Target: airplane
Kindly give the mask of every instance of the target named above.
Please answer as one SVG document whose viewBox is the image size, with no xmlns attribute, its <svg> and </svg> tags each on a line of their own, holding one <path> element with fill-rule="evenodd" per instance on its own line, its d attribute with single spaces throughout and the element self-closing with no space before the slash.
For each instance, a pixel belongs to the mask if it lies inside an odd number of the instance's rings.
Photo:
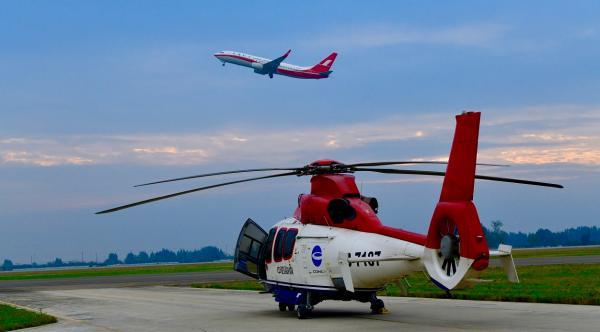
<svg viewBox="0 0 600 332">
<path fill-rule="evenodd" d="M 304 67 L 288 64 L 283 62 L 291 52 L 289 49 L 285 54 L 273 60 L 260 57 L 239 52 L 231 51 L 223 51 L 213 54 L 217 59 L 222 62 L 223 67 L 227 63 L 253 68 L 255 73 L 263 75 L 268 75 L 271 79 L 276 74 L 297 78 L 306 79 L 319 79 L 328 78 L 332 72 L 331 68 L 337 56 L 335 52 L 332 53 L 316 65 L 308 67 Z"/>
<path fill-rule="evenodd" d="M 177 196 L 238 183 L 291 176 L 310 176 L 311 191 L 307 194 L 300 194 L 293 216 L 282 220 L 266 231 L 251 219 L 247 219 L 239 234 L 234 257 L 234 269 L 258 280 L 265 287 L 265 291 L 273 294 L 280 310 L 296 311 L 299 319 L 310 317 L 315 305 L 324 300 L 354 300 L 370 303 L 370 309 L 375 314 L 385 313 L 387 309 L 376 293 L 390 283 L 396 282 L 413 273 L 425 272 L 433 284 L 447 292 L 477 282 L 471 278 L 488 267 L 490 257 L 499 256 L 510 282 L 520 282 L 511 253 L 512 246 L 500 245 L 498 250 L 489 250 L 473 199 L 475 180 L 496 181 L 556 188 L 564 188 L 557 184 L 476 174 L 476 166 L 507 166 L 491 164 L 478 164 L 476 160 L 480 119 L 480 112 L 465 112 L 456 116 L 456 126 L 448 162 L 430 161 L 392 161 L 346 164 L 333 160 L 319 160 L 302 167 L 258 168 L 202 174 L 146 183 L 141 186 L 221 175 L 268 171 L 286 171 L 273 174 L 210 185 L 148 199 L 102 211 L 96 214 L 113 212 Z M 377 216 L 379 205 L 376 198 L 363 196 L 359 191 L 353 174 L 359 172 L 437 176 L 444 176 L 439 201 L 434 209 L 427 234 L 420 234 L 384 225 Z M 401 168 L 381 168 L 383 165 L 446 164 L 446 172 Z"/>
</svg>

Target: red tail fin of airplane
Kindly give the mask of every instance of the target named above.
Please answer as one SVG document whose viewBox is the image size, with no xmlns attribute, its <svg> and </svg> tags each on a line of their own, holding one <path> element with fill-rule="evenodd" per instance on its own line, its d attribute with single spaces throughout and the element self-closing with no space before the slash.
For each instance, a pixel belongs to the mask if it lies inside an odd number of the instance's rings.
<svg viewBox="0 0 600 332">
<path fill-rule="evenodd" d="M 328 72 L 332 71 L 330 70 L 337 56 L 337 52 L 333 52 L 328 56 L 320 62 L 312 67 L 311 70 L 320 73 Z"/>
</svg>

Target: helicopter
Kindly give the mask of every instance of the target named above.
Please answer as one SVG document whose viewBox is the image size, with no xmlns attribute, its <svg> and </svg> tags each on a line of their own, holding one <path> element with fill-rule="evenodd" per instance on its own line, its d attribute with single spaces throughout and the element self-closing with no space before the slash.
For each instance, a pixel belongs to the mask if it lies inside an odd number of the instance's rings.
<svg viewBox="0 0 600 332">
<path fill-rule="evenodd" d="M 507 166 L 494 164 L 477 164 L 477 151 L 481 112 L 464 112 L 456 116 L 456 127 L 448 161 L 389 161 L 346 164 L 330 159 L 319 160 L 302 167 L 259 168 L 209 173 L 145 183 L 140 186 L 229 174 L 271 171 L 285 172 L 210 185 L 144 200 L 98 212 L 104 214 L 186 194 L 244 182 L 290 176 L 310 176 L 311 191 L 307 194 L 300 194 L 293 216 L 280 221 L 267 232 L 251 219 L 246 220 L 238 237 L 234 258 L 234 269 L 259 281 L 274 297 L 280 311 L 296 311 L 299 319 L 310 317 L 315 305 L 325 300 L 355 300 L 369 304 L 373 314 L 386 313 L 385 303 L 375 295 L 388 284 L 400 280 L 413 273 L 424 272 L 432 283 L 446 292 L 468 284 L 469 277 L 487 268 L 491 257 L 499 256 L 510 282 L 519 282 L 511 252 L 511 246 L 501 244 L 497 250 L 489 250 L 473 199 L 475 179 L 557 188 L 564 188 L 558 184 L 476 174 L 476 166 Z M 354 174 L 358 172 L 435 176 L 444 177 L 440 197 L 432 216 L 426 235 L 384 225 L 377 216 L 379 207 L 377 198 L 363 196 L 358 189 Z M 383 165 L 446 164 L 446 172 L 426 170 L 382 168 Z"/>
</svg>

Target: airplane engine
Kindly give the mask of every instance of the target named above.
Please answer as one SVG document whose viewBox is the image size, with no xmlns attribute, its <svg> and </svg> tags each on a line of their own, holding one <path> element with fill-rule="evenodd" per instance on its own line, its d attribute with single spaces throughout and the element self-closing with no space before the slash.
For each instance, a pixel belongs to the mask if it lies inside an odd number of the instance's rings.
<svg viewBox="0 0 600 332">
<path fill-rule="evenodd" d="M 257 62 L 253 62 L 251 65 L 251 66 L 254 70 L 255 73 L 264 74 L 263 64 Z"/>
<path fill-rule="evenodd" d="M 457 286 L 465 276 L 470 268 L 480 271 L 488 267 L 489 251 L 483 230 L 481 226 L 475 206 L 471 201 L 462 202 L 439 202 L 434 212 L 427 236 L 427 241 L 423 259 L 425 267 L 432 281 L 442 289 L 450 290 Z"/>
</svg>

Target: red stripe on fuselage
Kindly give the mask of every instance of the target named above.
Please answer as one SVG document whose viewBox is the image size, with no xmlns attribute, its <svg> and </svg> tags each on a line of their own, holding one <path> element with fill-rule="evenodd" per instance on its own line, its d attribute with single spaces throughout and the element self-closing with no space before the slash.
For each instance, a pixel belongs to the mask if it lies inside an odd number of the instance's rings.
<svg viewBox="0 0 600 332">
<path fill-rule="evenodd" d="M 230 57 L 238 59 L 249 62 L 257 62 L 256 60 L 249 58 L 241 56 L 229 54 L 218 54 L 214 56 L 218 58 L 221 57 Z"/>
<path fill-rule="evenodd" d="M 318 79 L 327 78 L 327 76 L 308 70 L 291 70 L 280 68 L 278 68 L 276 72 L 278 74 L 297 78 L 314 79 Z"/>
</svg>

